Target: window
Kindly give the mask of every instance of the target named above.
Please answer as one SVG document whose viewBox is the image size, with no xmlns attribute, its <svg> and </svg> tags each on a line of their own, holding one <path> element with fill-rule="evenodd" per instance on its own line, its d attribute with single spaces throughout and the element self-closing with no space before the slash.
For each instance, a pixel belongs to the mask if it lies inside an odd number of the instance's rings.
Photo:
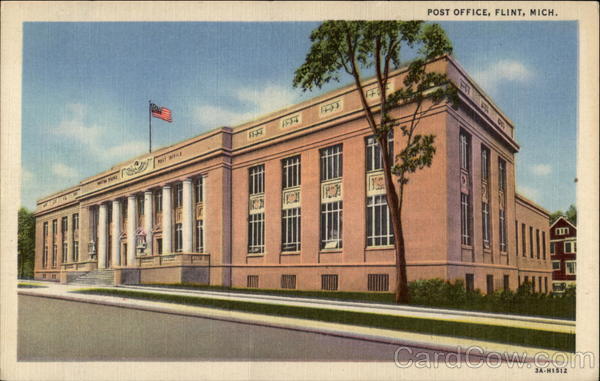
<svg viewBox="0 0 600 381">
<path fill-rule="evenodd" d="M 258 165 L 249 169 L 249 192 L 251 195 L 256 194 L 264 193 L 264 165 Z"/>
<path fill-rule="evenodd" d="M 468 194 L 461 193 L 461 235 L 462 239 L 461 241 L 463 245 L 471 245 L 470 222 L 470 199 Z"/>
<path fill-rule="evenodd" d="M 366 170 L 369 171 L 379 170 L 383 168 L 383 162 L 381 154 L 381 150 L 378 142 L 375 136 L 370 136 L 366 138 Z M 393 144 L 394 142 L 393 131 L 390 131 L 388 135 L 388 157 L 393 159 Z"/>
<path fill-rule="evenodd" d="M 564 244 L 564 253 L 575 253 L 575 241 L 566 241 Z"/>
<path fill-rule="evenodd" d="M 247 287 L 250 288 L 258 288 L 259 286 L 259 276 L 257 275 L 248 275 L 247 278 Z"/>
<path fill-rule="evenodd" d="M 52 223 L 52 234 L 54 237 L 57 233 L 57 220 L 53 220 Z"/>
<path fill-rule="evenodd" d="M 163 245 L 162 244 L 163 241 L 162 238 L 158 238 L 157 241 L 157 254 L 162 254 Z M 126 245 L 125 244 L 125 254 L 127 250 Z M 126 256 L 125 257 L 126 259 Z"/>
<path fill-rule="evenodd" d="M 522 223 L 521 226 L 521 230 L 522 248 L 522 253 L 523 257 L 526 257 L 526 228 L 524 223 Z"/>
<path fill-rule="evenodd" d="M 459 137 L 460 141 L 460 168 L 468 173 L 470 170 L 470 138 L 465 132 L 461 132 Z"/>
<path fill-rule="evenodd" d="M 546 277 L 544 277 L 544 292 L 547 293 L 548 293 L 548 278 Z"/>
<path fill-rule="evenodd" d="M 301 185 L 301 161 L 300 156 L 296 156 L 288 158 L 282 160 L 282 187 L 283 189 L 295 187 Z"/>
<path fill-rule="evenodd" d="M 535 292 L 536 292 L 536 277 L 534 276 L 532 276 L 531 287 L 532 285 L 532 291 Z"/>
<path fill-rule="evenodd" d="M 321 249 L 331 249 L 342 248 L 342 213 L 343 201 L 338 201 L 322 204 L 321 205 Z"/>
<path fill-rule="evenodd" d="M 264 209 L 264 198 L 255 198 L 248 201 L 253 205 L 262 205 L 263 208 L 259 207 L 253 212 L 251 208 L 251 211 L 248 218 L 248 253 L 255 254 L 264 253 L 264 212 L 259 211 Z M 260 165 L 249 168 L 249 192 L 250 196 L 264 193 L 264 165 Z"/>
<path fill-rule="evenodd" d="M 42 262 L 43 262 L 43 267 L 46 268 L 47 268 L 48 264 L 48 250 L 49 252 L 48 246 L 44 246 L 44 250 Z"/>
<path fill-rule="evenodd" d="M 74 231 L 79 230 L 79 215 L 78 213 L 74 213 L 72 217 L 72 228 Z"/>
<path fill-rule="evenodd" d="M 327 290 L 334 291 L 338 289 L 338 275 L 336 274 L 324 274 L 321 276 L 322 280 L 322 290 Z"/>
<path fill-rule="evenodd" d="M 282 209 L 282 251 L 287 252 L 293 252 L 300 251 L 301 243 L 301 217 L 300 208 Z"/>
<path fill-rule="evenodd" d="M 281 288 L 284 289 L 295 289 L 296 287 L 296 275 L 285 275 L 285 274 L 281 276 Z"/>
<path fill-rule="evenodd" d="M 73 244 L 73 249 L 72 256 L 73 262 L 77 262 L 79 258 L 79 243 L 78 241 L 74 241 Z"/>
<path fill-rule="evenodd" d="M 389 291 L 389 274 L 368 274 L 368 291 Z"/>
<path fill-rule="evenodd" d="M 68 261 L 68 246 L 66 241 L 63 241 L 62 246 L 62 263 L 64 263 Z"/>
<path fill-rule="evenodd" d="M 63 239 L 64 241 L 64 235 L 68 230 L 68 217 L 62 217 L 61 222 L 61 233 L 63 236 L 62 240 Z"/>
<path fill-rule="evenodd" d="M 196 252 L 204 252 L 204 234 L 203 220 L 196 220 L 195 238 L 196 246 Z"/>
<path fill-rule="evenodd" d="M 538 278 L 538 289 L 541 294 L 542 291 L 542 278 L 540 275 Z"/>
<path fill-rule="evenodd" d="M 508 291 L 510 287 L 509 286 L 509 275 L 504 275 L 503 278 L 503 289 L 504 291 Z"/>
<path fill-rule="evenodd" d="M 556 228 L 555 231 L 556 235 L 564 235 L 569 234 L 569 228 L 567 227 L 563 227 L 559 228 Z"/>
<path fill-rule="evenodd" d="M 157 213 L 161 213 L 162 211 L 162 192 L 163 191 L 159 190 L 154 193 L 154 204 L 155 212 Z"/>
<path fill-rule="evenodd" d="M 175 208 L 178 208 L 182 207 L 183 197 L 183 184 L 180 182 L 175 185 L 175 198 L 174 202 Z"/>
<path fill-rule="evenodd" d="M 467 292 L 471 292 L 474 291 L 474 274 L 470 273 L 469 273 L 465 275 L 465 282 L 466 290 Z"/>
<path fill-rule="evenodd" d="M 560 261 L 558 260 L 553 260 L 552 263 L 552 268 L 554 271 L 559 270 L 560 270 L 561 266 Z"/>
<path fill-rule="evenodd" d="M 196 203 L 203 202 L 204 177 L 199 177 L 194 181 L 194 185 L 195 201 Z"/>
<path fill-rule="evenodd" d="M 248 220 L 249 228 L 248 253 L 255 254 L 264 253 L 264 213 L 258 213 L 254 214 L 250 214 Z"/>
<path fill-rule="evenodd" d="M 483 146 L 482 145 L 481 152 L 481 177 L 482 181 L 488 182 L 489 180 L 489 161 L 490 153 L 488 149 Z"/>
<path fill-rule="evenodd" d="M 394 244 L 394 238 L 390 215 L 385 195 L 377 195 L 375 196 L 368 197 L 367 202 L 367 246 L 386 246 Z"/>
<path fill-rule="evenodd" d="M 482 216 L 483 238 L 483 242 L 484 248 L 489 248 L 490 246 L 490 222 L 489 207 L 489 203 L 485 202 L 482 202 Z"/>
<path fill-rule="evenodd" d="M 48 236 L 48 222 L 44 222 L 43 227 L 43 232 L 44 238 L 45 240 Z"/>
<path fill-rule="evenodd" d="M 499 236 L 500 242 L 500 249 L 502 252 L 506 252 L 507 248 L 506 224 L 505 215 L 505 210 L 500 208 L 499 213 L 499 221 L 500 225 L 499 228 L 500 238 Z"/>
<path fill-rule="evenodd" d="M 294 208 L 282 209 L 282 243 L 281 250 L 284 252 L 293 252 L 300 251 L 301 243 L 301 209 L 298 207 Z M 301 186 L 301 160 L 299 155 L 282 160 L 282 190 L 290 188 Z M 296 198 L 295 193 L 286 193 Z"/>
<path fill-rule="evenodd" d="M 343 175 L 343 148 L 341 144 L 325 148 L 320 151 L 320 165 L 321 181 L 325 181 L 342 177 Z"/>
<path fill-rule="evenodd" d="M 175 225 L 175 251 L 177 252 L 181 252 L 182 250 L 182 225 L 183 224 L 179 223 Z"/>
<path fill-rule="evenodd" d="M 54 244 L 52 250 L 52 267 L 56 267 L 57 263 L 57 246 L 58 245 Z"/>
<path fill-rule="evenodd" d="M 533 227 L 529 227 L 529 231 L 530 253 L 530 257 L 533 258 L 534 258 L 533 240 Z"/>
<path fill-rule="evenodd" d="M 499 169 L 498 177 L 498 181 L 499 181 L 498 185 L 499 189 L 500 192 L 504 192 L 506 189 L 506 163 L 504 160 L 500 159 L 498 161 L 498 171 Z"/>
<path fill-rule="evenodd" d="M 519 250 L 518 225 L 518 221 L 515 220 L 515 252 L 517 257 L 519 254 Z"/>
<path fill-rule="evenodd" d="M 545 261 L 546 257 L 546 236 L 545 231 L 542 231 L 542 246 L 543 258 Z"/>
<path fill-rule="evenodd" d="M 539 229 L 536 229 L 536 254 L 537 259 L 540 259 L 540 233 Z"/>
<path fill-rule="evenodd" d="M 487 275 L 486 278 L 487 294 L 492 294 L 494 291 L 493 279 L 493 275 Z"/>
</svg>

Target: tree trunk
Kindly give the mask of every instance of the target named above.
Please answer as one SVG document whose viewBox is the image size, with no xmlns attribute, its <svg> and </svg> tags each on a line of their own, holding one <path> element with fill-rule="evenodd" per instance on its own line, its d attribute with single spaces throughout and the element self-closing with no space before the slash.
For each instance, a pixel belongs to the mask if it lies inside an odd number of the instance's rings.
<svg viewBox="0 0 600 381">
<path fill-rule="evenodd" d="M 396 257 L 396 271 L 397 277 L 395 298 L 396 304 L 408 304 L 410 301 L 410 297 L 408 287 L 407 273 L 406 268 L 405 245 L 403 232 L 401 219 L 397 219 L 397 229 L 394 223 L 394 231 L 396 239 L 395 251 Z"/>
</svg>

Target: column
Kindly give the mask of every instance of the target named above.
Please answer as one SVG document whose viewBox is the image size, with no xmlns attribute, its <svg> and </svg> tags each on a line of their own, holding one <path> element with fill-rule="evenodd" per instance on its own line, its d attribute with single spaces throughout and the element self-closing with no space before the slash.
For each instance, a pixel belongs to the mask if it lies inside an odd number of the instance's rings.
<svg viewBox="0 0 600 381">
<path fill-rule="evenodd" d="M 162 253 L 167 254 L 172 252 L 171 240 L 172 232 L 172 213 L 171 190 L 171 185 L 167 185 L 162 188 L 162 201 L 163 205 L 162 222 Z"/>
<path fill-rule="evenodd" d="M 121 260 L 120 249 L 121 245 L 120 244 L 121 226 L 122 222 L 121 217 L 121 203 L 118 199 L 112 201 L 112 220 L 113 224 L 112 231 L 112 248 L 113 264 L 120 267 L 120 258 Z"/>
<path fill-rule="evenodd" d="M 146 255 L 153 255 L 153 238 L 152 234 L 153 222 L 153 216 L 152 212 L 153 208 L 153 194 L 151 190 L 144 191 L 144 228 L 146 235 Z"/>
<path fill-rule="evenodd" d="M 182 216 L 182 250 L 184 253 L 188 253 L 192 252 L 193 232 L 193 219 L 192 196 L 192 179 L 185 179 L 183 182 Z"/>
<path fill-rule="evenodd" d="M 106 204 L 101 204 L 99 207 L 98 235 L 97 252 L 98 264 L 98 268 L 102 269 L 106 268 L 107 244 L 107 209 Z"/>
<path fill-rule="evenodd" d="M 136 236 L 137 218 L 137 214 L 136 195 L 129 195 L 127 202 L 128 213 L 127 224 L 127 258 L 128 266 L 133 267 L 136 265 Z"/>
</svg>

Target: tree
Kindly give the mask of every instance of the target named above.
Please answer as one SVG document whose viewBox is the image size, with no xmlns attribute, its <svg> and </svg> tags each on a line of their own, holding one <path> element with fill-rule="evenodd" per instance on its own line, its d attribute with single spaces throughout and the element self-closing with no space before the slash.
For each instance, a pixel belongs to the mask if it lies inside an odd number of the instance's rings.
<svg viewBox="0 0 600 381">
<path fill-rule="evenodd" d="M 561 217 L 565 217 L 569 222 L 576 226 L 577 224 L 577 210 L 575 205 L 571 204 L 566 212 L 564 212 L 560 210 L 554 212 L 550 214 L 549 221 L 550 219 L 550 224 L 553 224 L 557 219 Z"/>
<path fill-rule="evenodd" d="M 409 175 L 431 165 L 435 152 L 434 135 L 417 134 L 417 128 L 420 121 L 432 107 L 446 99 L 456 100 L 456 90 L 444 74 L 426 71 L 427 62 L 452 51 L 452 46 L 439 24 L 426 24 L 421 21 L 326 21 L 311 33 L 312 44 L 304 63 L 296 70 L 293 85 L 306 91 L 321 87 L 331 81 L 339 81 L 341 73 L 345 72 L 352 77 L 358 92 L 366 121 L 374 134 L 379 146 L 382 158 L 387 202 L 395 238 L 396 270 L 397 274 L 396 303 L 409 303 L 405 253 L 405 240 L 402 222 L 402 209 L 406 185 L 409 181 Z M 390 72 L 401 67 L 400 53 L 402 48 L 417 49 L 417 58 L 410 62 L 402 87 L 393 93 L 387 93 Z M 363 70 L 374 69 L 380 99 L 377 105 L 368 105 L 363 88 Z M 410 105 L 414 108 L 409 124 L 401 126 L 390 114 L 391 110 L 402 105 Z M 400 128 L 402 145 L 400 152 L 391 158 L 386 141 L 389 134 L 396 127 Z M 398 188 L 394 185 L 393 176 L 398 180 Z"/>
<path fill-rule="evenodd" d="M 569 208 L 566 212 L 565 215 L 566 219 L 574 225 L 576 226 L 577 224 L 577 210 L 575 205 L 571 204 Z"/>
<path fill-rule="evenodd" d="M 32 278 L 33 276 L 35 251 L 35 218 L 32 212 L 23 207 L 21 207 L 18 212 L 18 278 Z"/>
</svg>

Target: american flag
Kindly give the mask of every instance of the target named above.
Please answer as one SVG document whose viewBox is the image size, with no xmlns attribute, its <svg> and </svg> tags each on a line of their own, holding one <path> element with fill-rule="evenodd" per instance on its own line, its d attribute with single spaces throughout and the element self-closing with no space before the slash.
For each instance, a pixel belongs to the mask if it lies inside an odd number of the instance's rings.
<svg viewBox="0 0 600 381">
<path fill-rule="evenodd" d="M 160 107 L 153 103 L 150 104 L 151 114 L 152 116 L 166 121 L 168 122 L 172 122 L 171 110 L 167 108 L 163 107 Z"/>
</svg>

